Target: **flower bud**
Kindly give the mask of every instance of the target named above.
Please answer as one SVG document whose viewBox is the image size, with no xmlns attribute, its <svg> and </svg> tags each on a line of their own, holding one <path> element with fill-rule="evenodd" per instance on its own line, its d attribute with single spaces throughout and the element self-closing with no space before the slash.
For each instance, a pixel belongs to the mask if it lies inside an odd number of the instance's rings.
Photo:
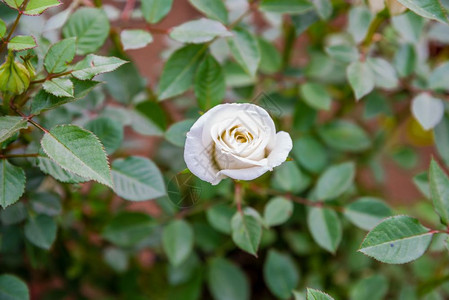
<svg viewBox="0 0 449 300">
<path fill-rule="evenodd" d="M 27 68 L 22 64 L 14 60 L 14 56 L 12 52 L 10 52 L 5 63 L 0 66 L 0 90 L 4 95 L 12 96 L 21 94 L 26 91 L 30 83 L 30 74 Z"/>
</svg>

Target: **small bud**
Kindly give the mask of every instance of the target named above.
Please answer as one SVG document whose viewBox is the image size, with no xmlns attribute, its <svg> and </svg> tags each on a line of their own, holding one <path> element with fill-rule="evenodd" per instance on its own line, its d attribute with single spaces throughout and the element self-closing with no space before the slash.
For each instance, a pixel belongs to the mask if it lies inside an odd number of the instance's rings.
<svg viewBox="0 0 449 300">
<path fill-rule="evenodd" d="M 25 66 L 28 71 L 30 76 L 30 80 L 33 80 L 35 78 L 36 74 L 35 68 L 31 62 L 32 56 L 28 55 L 22 58 Z"/>
<path fill-rule="evenodd" d="M 12 52 L 10 52 L 5 63 L 0 66 L 0 91 L 6 96 L 10 96 L 19 95 L 26 91 L 29 86 L 30 82 L 30 74 L 27 68 L 22 64 L 14 60 L 14 56 Z"/>
</svg>

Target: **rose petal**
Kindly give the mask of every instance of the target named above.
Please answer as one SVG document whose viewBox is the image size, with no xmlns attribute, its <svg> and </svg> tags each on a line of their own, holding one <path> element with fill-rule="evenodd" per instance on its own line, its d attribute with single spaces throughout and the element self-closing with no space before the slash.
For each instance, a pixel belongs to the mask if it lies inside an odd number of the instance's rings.
<svg viewBox="0 0 449 300">
<path fill-rule="evenodd" d="M 217 173 L 220 175 L 224 175 L 231 178 L 238 180 L 252 180 L 259 177 L 271 169 L 266 166 L 256 166 L 254 167 L 242 169 L 230 169 L 222 170 Z"/>
<path fill-rule="evenodd" d="M 288 155 L 291 150 L 293 146 L 292 144 L 292 140 L 290 136 L 287 132 L 281 131 L 276 134 L 276 139 L 275 146 L 271 151 L 268 157 L 267 156 L 268 162 L 268 167 L 269 165 L 271 171 L 273 169 L 272 168 L 276 167 L 283 163 L 287 159 Z"/>
</svg>

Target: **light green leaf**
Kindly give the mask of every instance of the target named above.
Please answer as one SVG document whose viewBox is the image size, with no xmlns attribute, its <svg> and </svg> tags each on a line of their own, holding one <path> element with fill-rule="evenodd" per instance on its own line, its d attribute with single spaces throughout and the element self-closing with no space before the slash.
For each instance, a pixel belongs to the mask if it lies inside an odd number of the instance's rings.
<svg viewBox="0 0 449 300">
<path fill-rule="evenodd" d="M 58 97 L 48 93 L 43 89 L 38 92 L 33 99 L 31 105 L 31 114 L 38 114 L 45 110 L 48 110 L 73 101 L 83 98 L 96 86 L 101 82 L 93 81 L 83 81 L 75 79 L 71 79 L 74 86 L 74 90 L 73 97 Z"/>
<path fill-rule="evenodd" d="M 307 104 L 313 108 L 320 110 L 329 110 L 331 107 L 332 98 L 326 90 L 326 87 L 320 84 L 316 83 L 309 82 L 300 86 L 300 92 L 302 97 Z"/>
<path fill-rule="evenodd" d="M 51 74 L 64 72 L 67 68 L 68 64 L 71 63 L 74 58 L 76 50 L 76 38 L 69 38 L 60 41 L 52 45 L 49 49 L 45 56 L 44 61 L 44 65 L 47 72 Z"/>
<path fill-rule="evenodd" d="M 99 138 L 105 149 L 106 153 L 111 154 L 115 152 L 121 145 L 123 141 L 124 135 L 124 130 L 122 125 L 118 122 L 112 120 L 111 118 L 101 117 L 90 121 L 83 127 L 93 133 Z"/>
<path fill-rule="evenodd" d="M 355 165 L 352 161 L 343 163 L 331 166 L 319 177 L 316 187 L 316 195 L 318 199 L 323 200 L 327 200 L 334 199 L 342 195 L 353 183 L 355 175 Z"/>
<path fill-rule="evenodd" d="M 22 280 L 15 276 L 7 274 L 2 274 L 4 275 L 0 275 L 0 299 L 7 300 L 30 300 L 30 296 L 28 288 L 26 284 Z"/>
<path fill-rule="evenodd" d="M 97 181 L 112 188 L 112 179 L 106 154 L 103 148 L 97 137 L 90 132 L 74 125 L 57 126 L 45 133 L 41 141 L 41 145 L 46 154 L 63 168 L 80 176 L 88 179 Z"/>
<path fill-rule="evenodd" d="M 430 186 L 428 174 L 427 172 L 423 172 L 418 174 L 413 177 L 413 182 L 418 189 L 426 198 L 431 199 Z"/>
<path fill-rule="evenodd" d="M 426 20 L 420 16 L 410 11 L 396 16 L 391 18 L 391 22 L 394 28 L 401 36 L 406 42 L 419 43 L 423 30 Z"/>
<path fill-rule="evenodd" d="M 375 84 L 375 80 L 374 75 L 372 70 L 366 62 L 354 61 L 347 67 L 346 72 L 347 78 L 355 94 L 356 100 L 360 100 L 364 96 L 371 92 L 373 89 Z"/>
<path fill-rule="evenodd" d="M 391 216 L 392 212 L 390 208 L 386 203 L 381 200 L 377 198 L 371 197 L 361 197 L 354 202 L 345 207 L 344 214 L 346 218 L 350 220 L 353 224 L 362 229 L 366 230 L 370 230 L 376 226 L 381 220 L 387 217 Z"/>
<path fill-rule="evenodd" d="M 293 202 L 288 199 L 280 196 L 272 199 L 266 204 L 264 211 L 264 220 L 266 225 L 271 226 L 275 226 L 280 225 L 284 223 L 289 219 L 293 212 Z"/>
<path fill-rule="evenodd" d="M 203 13 L 207 16 L 213 19 L 220 21 L 225 24 L 228 23 L 228 12 L 222 0 L 189 0 L 190 3 L 197 9 Z"/>
<path fill-rule="evenodd" d="M 33 244 L 38 247 L 44 249 L 49 250 L 56 238 L 57 226 L 53 218 L 46 215 L 38 215 L 35 217 L 30 217 L 24 228 L 26 238 Z"/>
<path fill-rule="evenodd" d="M 277 297 L 283 299 L 289 299 L 292 295 L 293 290 L 295 289 L 298 284 L 299 280 L 299 273 L 294 261 L 289 255 L 278 252 L 277 250 L 271 249 L 268 253 L 266 260 L 265 260 L 263 269 L 264 279 L 270 291 Z"/>
<path fill-rule="evenodd" d="M 43 85 L 43 89 L 48 93 L 53 95 L 57 97 L 74 97 L 74 86 L 71 80 L 66 78 L 53 78 L 55 79 L 45 81 Z"/>
<path fill-rule="evenodd" d="M 62 33 L 65 38 L 76 37 L 77 43 L 76 53 L 79 55 L 83 55 L 97 51 L 104 43 L 109 33 L 110 25 L 107 17 L 102 9 L 88 7 L 84 7 L 79 9 L 71 15 L 69 19 L 63 28 Z"/>
<path fill-rule="evenodd" d="M 203 18 L 196 20 L 187 22 L 173 28 L 173 29 L 170 33 L 171 38 L 180 42 L 187 43 L 193 43 L 197 44 L 207 42 L 212 40 L 217 37 L 228 37 L 232 35 L 224 25 L 217 21 L 212 20 Z"/>
<path fill-rule="evenodd" d="M 105 239 L 114 244 L 121 247 L 131 247 L 149 237 L 156 227 L 156 224 L 152 218 L 146 213 L 132 212 L 123 212 L 113 218 L 104 229 L 102 234 Z"/>
<path fill-rule="evenodd" d="M 234 62 L 230 61 L 229 61 L 225 63 L 224 68 L 226 83 L 227 86 L 232 87 L 246 87 L 251 85 L 255 83 L 256 79 L 245 72 L 245 70 L 238 64 Z"/>
<path fill-rule="evenodd" d="M 206 216 L 209 223 L 213 228 L 222 233 L 227 234 L 231 234 L 231 221 L 236 212 L 236 209 L 225 204 L 219 204 L 215 205 L 206 211 Z"/>
<path fill-rule="evenodd" d="M 164 250 L 167 255 L 169 261 L 172 265 L 177 266 L 184 262 L 189 256 L 193 250 L 194 234 L 190 224 L 183 220 L 175 220 L 171 222 L 164 228 L 162 236 L 162 243 Z"/>
<path fill-rule="evenodd" d="M 381 88 L 388 89 L 393 89 L 398 87 L 399 81 L 397 77 L 396 72 L 392 65 L 389 62 L 382 58 L 373 58 L 369 57 L 367 60 L 368 65 L 371 70 L 374 77 L 374 81 L 376 86 Z"/>
<path fill-rule="evenodd" d="M 107 73 L 102 76 L 106 83 L 106 88 L 110 96 L 117 101 L 123 104 L 128 105 L 133 101 L 135 97 L 145 90 L 146 84 L 146 79 L 141 76 L 137 67 L 134 63 L 130 62 L 122 66 L 113 72 Z"/>
<path fill-rule="evenodd" d="M 75 77 L 81 80 L 88 80 L 99 74 L 104 73 L 111 72 L 115 70 L 127 62 L 123 60 L 116 57 L 107 57 L 90 54 L 84 59 L 75 65 L 73 72 L 71 74 Z"/>
<path fill-rule="evenodd" d="M 357 5 L 359 6 L 353 6 L 349 12 L 348 19 L 349 17 L 348 26 L 348 32 L 352 35 L 354 40 L 357 44 L 363 41 L 368 31 L 370 24 L 373 19 L 373 16 L 370 10 L 365 6 Z"/>
<path fill-rule="evenodd" d="M 328 155 L 326 150 L 324 146 L 317 140 L 311 136 L 303 136 L 299 139 L 294 141 L 293 146 L 292 154 L 300 165 L 309 171 L 314 173 L 318 173 L 322 171 L 328 164 Z"/>
<path fill-rule="evenodd" d="M 318 133 L 327 145 L 334 149 L 342 151 L 353 152 L 358 152 L 363 151 L 367 149 L 371 146 L 371 142 L 366 132 L 360 127 L 354 123 L 349 121 L 341 120 L 335 120 L 322 126 L 318 129 Z"/>
<path fill-rule="evenodd" d="M 423 17 L 436 20 L 448 24 L 448 13 L 445 7 L 440 0 L 398 0 L 401 4 L 405 6 L 417 14 Z"/>
<path fill-rule="evenodd" d="M 179 147 L 184 147 L 185 142 L 187 133 L 195 122 L 196 120 L 192 119 L 188 119 L 176 123 L 170 126 L 166 132 L 165 133 L 165 138 L 170 142 L 175 145 Z"/>
<path fill-rule="evenodd" d="M 235 59 L 250 76 L 255 76 L 261 59 L 261 53 L 259 47 L 258 41 L 251 33 L 246 30 L 242 28 L 238 28 L 233 30 L 233 37 L 227 39 L 232 54 Z"/>
<path fill-rule="evenodd" d="M 112 174 L 114 185 L 114 191 L 122 198 L 133 201 L 141 201 L 154 199 L 166 195 L 165 185 L 161 173 L 155 164 L 150 160 L 143 157 L 131 156 L 124 159 L 117 159 L 112 164 Z"/>
<path fill-rule="evenodd" d="M 358 60 L 359 56 L 359 53 L 356 47 L 351 46 L 347 45 L 333 45 L 335 46 L 330 46 L 325 48 L 326 53 L 331 57 L 342 62 L 349 63 Z"/>
<path fill-rule="evenodd" d="M 9 41 L 7 46 L 8 50 L 15 51 L 20 51 L 37 47 L 36 41 L 35 41 L 34 37 L 30 36 L 24 36 L 18 35 L 14 37 Z"/>
<path fill-rule="evenodd" d="M 195 95 L 197 99 L 199 107 L 203 110 L 207 110 L 221 103 L 221 102 L 225 96 L 226 91 L 226 87 L 225 76 L 221 65 L 217 62 L 213 56 L 207 55 L 204 59 L 199 66 L 195 76 L 194 87 Z"/>
<path fill-rule="evenodd" d="M 37 164 L 41 171 L 46 174 L 51 176 L 57 180 L 61 182 L 68 183 L 78 183 L 87 181 L 89 180 L 74 174 L 62 168 L 55 162 L 51 159 L 46 156 L 40 156 L 37 160 Z"/>
<path fill-rule="evenodd" d="M 296 36 L 300 36 L 303 33 L 312 25 L 318 21 L 319 21 L 319 17 L 315 11 L 314 10 L 310 11 L 308 10 L 304 12 L 296 15 L 292 15 L 291 18 L 293 25 L 295 29 Z"/>
<path fill-rule="evenodd" d="M 152 24 L 157 23 L 161 20 L 170 12 L 172 6 L 173 0 L 141 0 L 142 4 L 142 10 L 143 16 L 148 23 Z"/>
<path fill-rule="evenodd" d="M 406 77 L 410 75 L 414 72 L 417 61 L 417 55 L 414 46 L 411 44 L 403 44 L 396 52 L 393 63 L 397 71 L 399 76 L 402 78 Z"/>
<path fill-rule="evenodd" d="M 7 28 L 6 23 L 2 20 L 0 18 L 0 38 L 1 38 L 5 35 Z"/>
<path fill-rule="evenodd" d="M 332 14 L 333 10 L 332 4 L 330 0 L 313 0 L 311 1 L 314 6 L 316 11 L 320 18 L 324 20 L 328 20 Z"/>
<path fill-rule="evenodd" d="M 382 275 L 376 274 L 366 278 L 364 278 L 358 281 L 352 288 L 350 292 L 350 300 L 363 300 L 367 299 L 374 300 L 380 300 L 384 299 L 388 291 L 388 279 Z"/>
<path fill-rule="evenodd" d="M 332 253 L 335 253 L 342 238 L 342 228 L 340 220 L 336 212 L 327 208 L 313 207 L 308 210 L 307 221 L 309 230 L 313 238 L 318 245 L 324 249 Z"/>
<path fill-rule="evenodd" d="M 171 97 L 176 96 L 188 90 L 193 82 L 196 70 L 203 56 L 206 49 L 205 45 L 188 45 L 179 49 L 173 53 L 165 64 L 160 80 L 158 92 L 159 100 L 161 101 Z"/>
<path fill-rule="evenodd" d="M 445 224 L 449 224 L 449 178 L 434 159 L 431 160 L 429 171 L 430 191 L 434 206 L 435 210 L 441 218 L 441 221 Z"/>
<path fill-rule="evenodd" d="M 447 62 L 440 65 L 436 68 L 433 70 L 428 79 L 429 88 L 435 90 L 444 90 L 449 91 L 449 87 L 447 83 L 447 79 L 449 76 L 449 62 Z"/>
<path fill-rule="evenodd" d="M 446 150 L 449 149 L 449 117 L 446 113 L 443 118 L 439 124 L 434 128 L 434 139 L 437 151 L 440 156 L 448 167 L 449 165 L 449 151 Z"/>
<path fill-rule="evenodd" d="M 167 121 L 165 116 L 165 112 L 158 103 L 149 101 L 145 101 L 138 104 L 135 108 L 134 112 L 131 113 L 132 122 L 131 124 L 133 129 L 137 132 L 143 135 L 156 136 L 163 136 L 163 132 L 165 131 Z"/>
<path fill-rule="evenodd" d="M 126 251 L 119 248 L 111 247 L 107 247 L 103 252 L 103 257 L 106 263 L 115 271 L 121 273 L 127 270 L 128 269 L 129 261 L 128 253 Z"/>
<path fill-rule="evenodd" d="M 151 43 L 153 40 L 151 33 L 145 30 L 137 29 L 134 29 L 130 30 L 123 30 L 120 35 L 122 46 L 123 44 L 123 49 L 126 50 L 139 49 L 144 47 Z"/>
<path fill-rule="evenodd" d="M 0 159 L 0 207 L 4 208 L 18 201 L 24 192 L 26 179 L 24 170 L 22 168 L 15 166 L 11 164 L 5 159 Z"/>
<path fill-rule="evenodd" d="M 18 224 L 25 220 L 28 216 L 28 211 L 23 202 L 16 202 L 16 203 L 5 208 L 0 211 L 0 216 L 1 224 L 6 225 L 6 226 Z"/>
<path fill-rule="evenodd" d="M 311 178 L 307 174 L 303 173 L 299 167 L 293 161 L 283 163 L 281 166 L 280 166 L 275 169 L 273 178 L 272 179 L 272 186 L 277 190 L 286 192 L 299 193 L 305 190 L 309 186 L 311 182 Z"/>
<path fill-rule="evenodd" d="M 28 124 L 26 120 L 21 117 L 9 116 L 3 116 L 1 117 L 0 118 L 0 143 L 3 142 L 11 137 L 17 132 L 23 129 L 24 129 L 28 128 Z"/>
<path fill-rule="evenodd" d="M 232 238 L 238 247 L 247 252 L 257 257 L 257 252 L 260 242 L 262 234 L 262 229 L 261 225 L 255 216 L 245 211 L 244 213 L 236 212 L 231 221 L 232 234 Z"/>
<path fill-rule="evenodd" d="M 30 0 L 26 6 L 26 7 L 23 12 L 26 15 L 38 15 L 42 13 L 47 9 L 51 7 L 59 6 L 62 3 L 58 0 Z M 17 9 L 21 8 L 22 4 L 23 4 L 24 0 L 4 0 L 5 3 L 9 6 L 15 9 Z"/>
<path fill-rule="evenodd" d="M 241 270 L 239 266 L 221 257 L 217 257 L 210 260 L 208 268 L 208 286 L 212 295 L 215 300 L 250 300 L 250 288 L 248 279 L 245 273 Z"/>
<path fill-rule="evenodd" d="M 433 233 L 428 229 L 419 223 L 417 219 L 406 216 L 395 216 L 385 220 L 368 233 L 361 245 L 359 251 L 384 263 L 397 264 L 403 264 L 414 260 L 422 256 L 428 247 L 431 241 Z"/>
<path fill-rule="evenodd" d="M 307 288 L 307 296 L 306 294 L 307 300 L 334 300 L 332 297 L 325 293 L 315 289 Z"/>
<path fill-rule="evenodd" d="M 60 198 L 57 194 L 49 193 L 33 193 L 30 198 L 30 204 L 32 208 L 36 213 L 45 215 L 50 216 L 55 216 L 59 215 L 62 211 L 62 207 Z"/>
<path fill-rule="evenodd" d="M 258 8 L 263 11 L 276 13 L 299 14 L 309 10 L 313 9 L 312 5 L 309 1 L 303 0 L 262 0 Z"/>
<path fill-rule="evenodd" d="M 279 71 L 281 67 L 282 63 L 282 59 L 281 55 L 278 50 L 273 44 L 266 40 L 262 38 L 258 37 L 258 42 L 261 54 L 261 60 L 259 66 L 260 71 L 266 74 L 273 74 Z"/>
<path fill-rule="evenodd" d="M 423 92 L 414 97 L 412 101 L 412 113 L 414 117 L 422 127 L 426 131 L 431 129 L 440 123 L 444 116 L 444 110 L 445 110 L 443 101 L 441 99 L 433 97 L 430 93 Z"/>
</svg>

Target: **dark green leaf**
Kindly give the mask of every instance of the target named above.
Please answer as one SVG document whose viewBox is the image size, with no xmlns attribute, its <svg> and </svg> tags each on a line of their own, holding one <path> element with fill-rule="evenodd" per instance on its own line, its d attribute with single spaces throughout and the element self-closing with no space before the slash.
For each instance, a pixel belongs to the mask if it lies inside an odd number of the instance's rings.
<svg viewBox="0 0 449 300">
<path fill-rule="evenodd" d="M 449 178 L 434 159 L 431 160 L 429 172 L 430 189 L 431 197 L 433 201 L 434 207 L 439 216 L 441 217 L 441 221 L 445 224 L 449 224 Z"/>
<path fill-rule="evenodd" d="M 5 159 L 0 159 L 0 207 L 4 208 L 18 201 L 24 192 L 26 179 L 24 170 L 22 168 L 15 166 L 11 164 Z"/>
<path fill-rule="evenodd" d="M 299 14 L 309 10 L 313 9 L 312 5 L 309 1 L 303 0 L 262 0 L 259 7 L 263 11 L 277 13 Z"/>
<path fill-rule="evenodd" d="M 248 279 L 246 275 L 238 266 L 223 258 L 214 258 L 209 262 L 208 283 L 209 289 L 214 299 L 215 300 L 250 300 L 250 288 Z"/>
<path fill-rule="evenodd" d="M 44 63 L 45 68 L 48 73 L 59 73 L 64 72 L 67 68 L 68 64 L 71 63 L 74 58 L 76 49 L 76 38 L 74 37 L 72 38 L 64 39 L 52 45 L 49 49 L 45 56 Z"/>
<path fill-rule="evenodd" d="M 198 69 L 195 76 L 194 85 L 195 96 L 197 97 L 198 105 L 203 110 L 208 110 L 216 105 L 220 104 L 224 97 L 226 92 L 226 87 L 225 76 L 222 68 L 220 64 L 215 60 L 213 56 L 207 55 L 198 67 Z"/>
<path fill-rule="evenodd" d="M 172 265 L 177 266 L 184 262 L 191 254 L 193 248 L 194 234 L 190 224 L 183 220 L 175 220 L 171 222 L 164 228 L 162 238 L 162 244 L 165 252 L 169 260 Z"/>
<path fill-rule="evenodd" d="M 181 121 L 170 126 L 166 132 L 165 133 L 165 138 L 170 142 L 175 145 L 179 147 L 184 147 L 185 142 L 187 133 L 195 122 L 196 120 L 192 119 L 188 119 L 188 120 Z"/>
<path fill-rule="evenodd" d="M 359 152 L 367 149 L 371 146 L 371 142 L 368 136 L 364 130 L 356 124 L 349 121 L 341 120 L 335 120 L 322 126 L 318 129 L 318 133 L 327 145 L 334 149 L 342 151 L 353 152 Z"/>
<path fill-rule="evenodd" d="M 26 284 L 22 280 L 15 276 L 7 274 L 2 274 L 4 275 L 0 275 L 0 299 L 5 300 L 29 300 L 30 296 L 28 288 Z"/>
<path fill-rule="evenodd" d="M 240 65 L 250 76 L 254 77 L 257 71 L 261 58 L 261 53 L 257 39 L 248 31 L 242 28 L 238 28 L 233 30 L 233 37 L 227 39 L 232 54 L 235 59 Z"/>
<path fill-rule="evenodd" d="M 334 199 L 342 195 L 353 183 L 355 175 L 355 164 L 352 162 L 348 162 L 330 166 L 319 178 L 316 187 L 316 195 L 318 199 L 323 200 L 327 200 Z"/>
<path fill-rule="evenodd" d="M 174 0 L 141 0 L 142 4 L 142 10 L 143 16 L 147 22 L 148 22 L 152 24 L 157 23 L 168 14 L 171 9 L 173 1 Z"/>
<path fill-rule="evenodd" d="M 225 24 L 228 22 L 228 12 L 222 0 L 189 0 L 190 3 L 197 9 L 209 17 L 217 20 L 220 21 Z"/>
<path fill-rule="evenodd" d="M 247 252 L 257 257 L 257 252 L 260 242 L 262 234 L 262 228 L 260 222 L 252 215 L 245 211 L 244 213 L 236 212 L 231 221 L 232 234 L 232 238 L 238 247 Z"/>
<path fill-rule="evenodd" d="M 155 223 L 151 217 L 148 214 L 136 212 L 122 212 L 111 220 L 105 228 L 102 234 L 104 238 L 112 243 L 122 247 L 131 247 L 148 237 L 153 231 L 155 227 Z"/>
<path fill-rule="evenodd" d="M 23 119 L 22 117 L 8 116 L 4 116 L 0 117 L 0 143 L 5 141 L 21 130 L 24 129 L 28 128 L 28 124 L 27 120 Z"/>
<path fill-rule="evenodd" d="M 372 197 L 361 197 L 354 202 L 345 207 L 344 214 L 352 223 L 362 229 L 366 230 L 370 230 L 376 226 L 381 220 L 387 217 L 391 216 L 392 212 L 388 205 L 380 199 Z"/>
<path fill-rule="evenodd" d="M 263 269 L 264 277 L 266 283 L 271 292 L 277 297 L 283 299 L 288 299 L 292 296 L 292 292 L 298 284 L 299 280 L 299 273 L 292 258 L 286 254 L 281 253 L 276 250 L 272 249 L 268 253 L 266 260 L 265 260 Z"/>
<path fill-rule="evenodd" d="M 335 253 L 342 238 L 342 228 L 340 220 L 336 212 L 328 208 L 312 207 L 308 212 L 307 220 L 308 226 L 313 238 L 318 245 L 324 249 L 332 253 Z"/>
<path fill-rule="evenodd" d="M 38 216 L 30 218 L 26 224 L 24 229 L 26 238 L 33 244 L 36 246 L 47 250 L 51 248 L 52 245 L 56 238 L 57 226 L 53 218 L 46 215 L 38 215 Z"/>
<path fill-rule="evenodd" d="M 103 145 L 105 149 L 106 153 L 111 154 L 115 152 L 121 145 L 124 137 L 124 132 L 123 127 L 120 123 L 116 122 L 109 118 L 101 117 L 90 121 L 83 127 L 93 133 L 99 138 Z"/>
</svg>

